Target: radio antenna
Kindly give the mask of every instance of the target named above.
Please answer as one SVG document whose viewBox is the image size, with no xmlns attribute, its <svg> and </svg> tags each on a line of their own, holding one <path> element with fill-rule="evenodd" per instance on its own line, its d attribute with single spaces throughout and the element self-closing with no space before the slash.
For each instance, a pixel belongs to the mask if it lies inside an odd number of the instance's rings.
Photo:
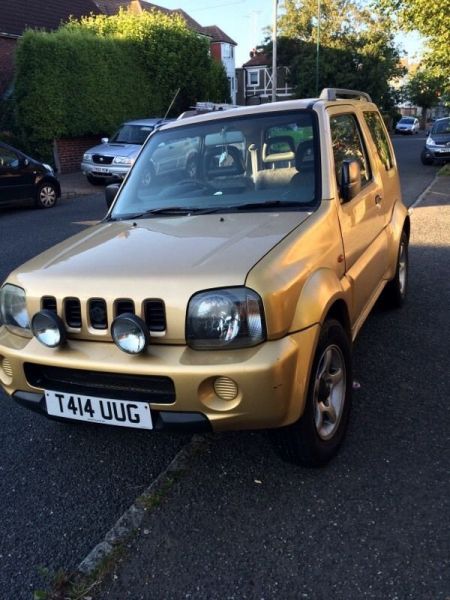
<svg viewBox="0 0 450 600">
<path fill-rule="evenodd" d="M 173 105 L 181 88 L 178 88 L 167 110 L 164 116 L 164 120 L 165 120 Z"/>
</svg>

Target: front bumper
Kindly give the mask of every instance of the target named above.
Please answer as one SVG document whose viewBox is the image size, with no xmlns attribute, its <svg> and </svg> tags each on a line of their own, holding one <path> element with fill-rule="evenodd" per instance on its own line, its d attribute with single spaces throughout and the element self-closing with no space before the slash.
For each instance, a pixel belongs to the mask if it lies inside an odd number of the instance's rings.
<svg viewBox="0 0 450 600">
<path fill-rule="evenodd" d="M 434 159 L 439 160 L 437 159 L 444 160 L 450 160 L 450 147 L 444 146 L 430 146 L 426 145 L 424 149 L 424 154 L 426 158 Z"/>
<path fill-rule="evenodd" d="M 296 421 L 303 412 L 311 363 L 319 333 L 319 324 L 276 341 L 266 342 L 254 348 L 229 351 L 195 351 L 185 346 L 155 344 L 149 347 L 145 354 L 137 356 L 126 355 L 110 342 L 98 342 L 69 340 L 64 348 L 53 350 L 42 346 L 37 340 L 22 338 L 0 327 L 0 382 L 7 393 L 22 405 L 46 414 L 44 390 L 31 384 L 25 373 L 25 365 L 29 364 L 73 370 L 89 373 L 88 381 L 95 377 L 95 373 L 135 376 L 156 376 L 169 378 L 173 383 L 175 394 L 169 403 L 154 402 L 150 393 L 148 400 L 156 428 L 181 424 L 184 428 L 224 430 L 270 428 L 283 426 Z M 237 391 L 235 397 L 226 399 L 217 394 L 214 384 L 218 378 L 227 378 L 236 383 Z M 82 392 L 86 395 L 96 396 L 98 391 L 87 383 Z M 105 389 L 109 398 L 115 398 L 114 390 Z"/>
<path fill-rule="evenodd" d="M 96 164 L 92 162 L 87 162 L 83 161 L 81 164 L 81 170 L 84 175 L 90 175 L 94 177 L 109 177 L 119 179 L 124 179 L 131 167 L 126 165 L 114 165 L 116 164 L 104 165 Z"/>
</svg>

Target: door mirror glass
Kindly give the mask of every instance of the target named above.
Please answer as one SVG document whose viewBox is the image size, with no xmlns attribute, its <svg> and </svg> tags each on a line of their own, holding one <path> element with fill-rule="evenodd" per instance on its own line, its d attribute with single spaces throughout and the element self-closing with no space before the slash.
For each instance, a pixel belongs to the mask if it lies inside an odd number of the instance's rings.
<svg viewBox="0 0 450 600">
<path fill-rule="evenodd" d="M 359 161 L 356 159 L 347 159 L 343 161 L 341 169 L 341 194 L 344 202 L 348 202 L 354 198 L 361 190 L 361 167 Z"/>
</svg>

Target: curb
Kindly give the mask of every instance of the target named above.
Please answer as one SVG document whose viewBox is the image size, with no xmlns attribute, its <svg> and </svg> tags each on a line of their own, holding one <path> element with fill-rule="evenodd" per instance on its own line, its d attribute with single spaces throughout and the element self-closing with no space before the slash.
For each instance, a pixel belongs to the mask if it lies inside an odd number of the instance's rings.
<svg viewBox="0 0 450 600">
<path fill-rule="evenodd" d="M 438 179 L 438 175 L 436 174 L 434 178 L 431 182 L 426 188 L 419 196 L 414 203 L 410 206 L 408 210 L 408 213 L 410 216 L 413 212 L 415 207 L 418 206 L 429 192 Z"/>
<path fill-rule="evenodd" d="M 195 455 L 204 450 L 209 445 L 210 441 L 206 436 L 194 435 L 190 441 L 174 457 L 165 470 L 161 472 L 158 476 L 122 515 L 107 533 L 103 541 L 96 545 L 82 561 L 77 568 L 77 573 L 82 576 L 90 576 L 115 552 L 118 546 L 128 540 L 131 536 L 140 527 L 153 499 L 157 499 L 169 489 L 181 472 L 186 471 Z"/>
</svg>

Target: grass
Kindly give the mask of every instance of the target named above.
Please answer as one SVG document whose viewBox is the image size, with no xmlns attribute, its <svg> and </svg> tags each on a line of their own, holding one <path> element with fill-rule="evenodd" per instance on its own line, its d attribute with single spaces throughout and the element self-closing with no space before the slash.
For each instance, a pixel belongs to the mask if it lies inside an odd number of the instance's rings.
<svg viewBox="0 0 450 600">
<path fill-rule="evenodd" d="M 450 176 L 450 163 L 448 163 L 440 169 L 437 174 L 439 176 Z"/>
</svg>

